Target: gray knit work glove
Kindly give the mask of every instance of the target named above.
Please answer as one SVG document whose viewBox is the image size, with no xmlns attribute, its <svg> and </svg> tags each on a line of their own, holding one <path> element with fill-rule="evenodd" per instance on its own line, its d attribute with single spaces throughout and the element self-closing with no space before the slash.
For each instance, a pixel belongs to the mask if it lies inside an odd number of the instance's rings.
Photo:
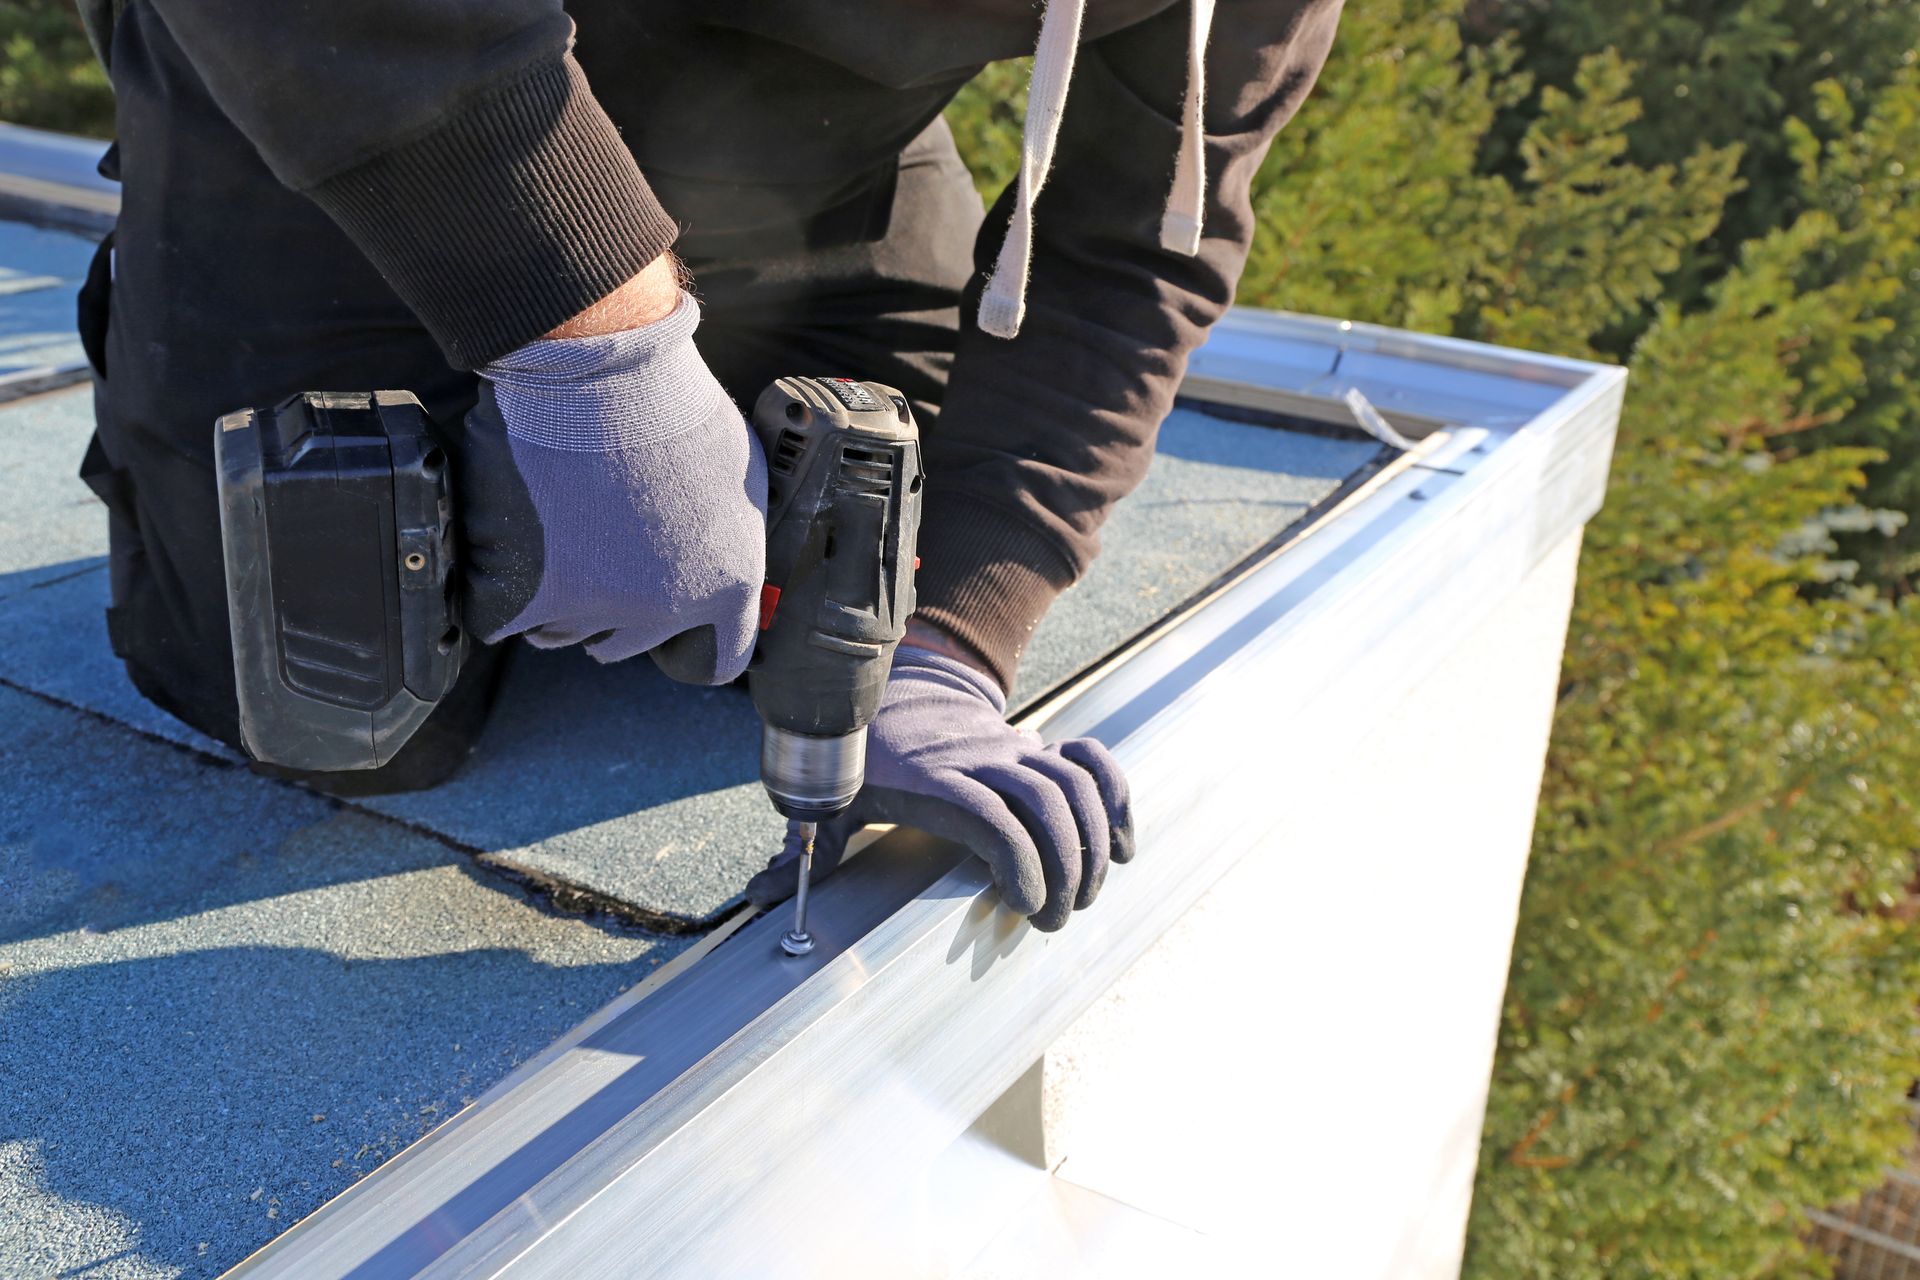
<svg viewBox="0 0 1920 1280">
<path fill-rule="evenodd" d="M 759 443 L 693 346 L 699 306 L 685 294 L 671 316 L 638 329 L 584 338 L 535 341 L 482 368 L 481 398 L 465 420 L 457 481 L 467 565 L 465 609 L 468 628 L 489 643 L 519 634 L 540 648 L 584 643 L 591 656 L 608 663 L 648 651 L 668 676 L 691 684 L 724 684 L 742 673 L 752 650 L 765 557 L 766 465 Z"/>
<path fill-rule="evenodd" d="M 1045 932 L 1062 928 L 1071 912 L 1093 903 L 1111 862 L 1127 862 L 1135 851 L 1127 784 L 1118 764 L 1104 746 L 1090 738 L 1045 745 L 1036 734 L 1007 724 L 1005 697 L 991 677 L 960 661 L 906 644 L 897 651 L 884 701 L 870 729 L 866 784 L 847 813 L 820 827 L 813 874 L 818 881 L 838 867 L 850 835 L 869 823 L 901 823 L 965 845 L 988 864 L 1003 902 Z M 797 849 L 789 847 L 747 885 L 747 898 L 764 908 L 794 893 Z"/>
</svg>

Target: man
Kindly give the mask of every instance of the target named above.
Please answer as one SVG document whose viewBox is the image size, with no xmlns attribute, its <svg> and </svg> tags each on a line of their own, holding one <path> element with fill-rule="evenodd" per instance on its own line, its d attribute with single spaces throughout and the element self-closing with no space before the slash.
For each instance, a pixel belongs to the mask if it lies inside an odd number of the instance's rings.
<svg viewBox="0 0 1920 1280">
<path fill-rule="evenodd" d="M 848 818 L 822 834 L 820 868 L 832 869 L 858 822 L 903 821 L 964 842 L 991 865 L 1003 899 L 1043 929 L 1059 928 L 1133 847 L 1124 777 L 1097 742 L 1043 744 L 1005 724 L 1005 693 L 1033 624 L 1094 557 L 1106 512 L 1140 481 L 1189 354 L 1230 302 L 1254 227 L 1248 186 L 1268 144 L 1311 86 L 1333 37 L 1341 0 L 1050 0 L 952 0 L 536 0 L 341 0 L 294 6 L 227 0 L 82 0 L 117 95 L 122 215 L 81 302 L 98 373 L 97 434 L 84 471 L 112 513 L 112 642 L 146 696 L 215 737 L 237 741 L 210 442 L 216 415 L 307 389 L 407 388 L 455 433 L 471 630 L 490 643 L 580 644 L 605 661 L 647 652 L 676 680 L 725 683 L 747 662 L 764 551 L 765 464 L 736 407 L 783 373 L 843 373 L 893 384 L 911 397 L 924 434 L 927 482 L 916 615 L 872 731 L 868 786 Z M 1021 180 L 985 215 L 939 112 L 985 62 L 1036 53 Z M 330 785 L 365 791 L 430 785 L 462 760 L 492 699 L 497 651 L 481 650 L 450 700 L 390 767 Z M 769 902 L 792 881 L 778 868 L 749 890 Z"/>
</svg>

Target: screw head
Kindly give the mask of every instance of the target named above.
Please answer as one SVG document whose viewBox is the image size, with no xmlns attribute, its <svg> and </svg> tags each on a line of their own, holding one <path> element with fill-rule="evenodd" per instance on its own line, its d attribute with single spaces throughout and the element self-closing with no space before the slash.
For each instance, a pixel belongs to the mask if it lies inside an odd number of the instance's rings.
<svg viewBox="0 0 1920 1280">
<path fill-rule="evenodd" d="M 811 934 L 789 930 L 780 939 L 780 947 L 787 955 L 797 957 L 810 953 L 815 948 L 815 941 Z"/>
</svg>

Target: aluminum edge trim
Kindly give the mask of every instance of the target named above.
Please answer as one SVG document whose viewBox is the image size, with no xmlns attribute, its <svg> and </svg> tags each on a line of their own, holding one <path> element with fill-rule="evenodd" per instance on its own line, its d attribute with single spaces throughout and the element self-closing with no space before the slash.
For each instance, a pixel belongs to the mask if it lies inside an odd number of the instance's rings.
<svg viewBox="0 0 1920 1280">
<path fill-rule="evenodd" d="M 970 862 L 962 864 L 898 912 L 833 956 L 834 974 L 818 973 L 800 984 L 704 1058 L 694 1068 L 583 1151 L 581 1160 L 528 1191 L 515 1206 L 530 1213 L 539 1205 L 549 1233 L 574 1238 L 600 1237 L 609 1225 L 599 1220 L 615 1206 L 617 1185 L 647 1178 L 648 1154 L 698 1144 L 699 1135 L 686 1126 L 698 1123 L 703 1130 L 723 1120 L 725 1110 L 748 1103 L 756 1086 L 756 1074 L 777 1066 L 782 1058 L 828 1041 L 836 1024 L 879 997 L 876 988 L 918 980 L 906 972 L 911 958 L 934 937 L 981 910 L 985 878 Z M 1529 519 L 1540 536 L 1522 551 L 1485 559 L 1500 570 L 1493 576 L 1516 581 L 1551 528 L 1576 529 L 1583 510 L 1598 503 L 1598 493 L 1566 495 L 1577 500 L 1554 519 L 1532 509 L 1536 488 L 1518 491 L 1530 477 L 1536 484 L 1549 473 L 1546 445 L 1574 443 L 1543 438 L 1558 435 L 1560 427 L 1576 428 L 1571 433 L 1603 444 L 1611 438 L 1611 420 L 1598 421 L 1599 432 L 1582 418 L 1605 418 L 1601 396 L 1610 390 L 1616 403 L 1620 377 L 1595 376 L 1549 411 L 1527 441 L 1518 433 L 1456 473 L 1403 476 L 1392 494 L 1381 493 L 1342 523 L 1349 538 L 1370 530 L 1375 534 L 1371 568 L 1359 577 L 1376 576 L 1410 550 L 1417 552 L 1421 540 L 1454 509 L 1458 545 L 1461 536 L 1492 535 Z M 450 1273 L 489 1272 L 517 1257 L 538 1270 L 557 1258 L 561 1242 L 529 1230 L 530 1220 L 515 1211 L 501 1214 L 442 1256 L 432 1271 Z M 1121 748 L 1124 758 L 1138 756 L 1149 741 L 1165 742 L 1181 721 L 1197 721 L 1208 703 L 1221 701 L 1203 697 L 1196 691 L 1149 718 Z M 1251 577 L 1228 595 L 1264 597 L 1308 568 L 1295 552 L 1282 561 L 1290 572 Z M 1484 516 L 1476 529 L 1457 518 L 1467 499 L 1477 493 L 1484 498 L 1494 489 L 1515 490 L 1504 503 L 1475 503 Z M 1138 655 L 1081 684 L 1078 697 L 1090 696 L 1120 673 L 1136 666 L 1148 655 Z M 753 922 L 733 945 L 752 948 L 759 932 L 771 939 L 780 922 L 770 918 Z M 850 893 L 874 887 L 858 885 L 861 859 L 824 888 L 844 888 Z M 647 1232 L 666 1256 L 678 1256 L 661 1232 L 672 1233 L 674 1223 L 655 1221 Z M 1419 517 L 1378 523 L 1388 503 L 1416 507 Z M 1357 560 L 1331 572 L 1331 578 L 1347 581 L 1347 572 L 1369 568 Z M 1076 920 L 1076 929 L 1055 938 L 1091 937 L 1095 930 Z M 1110 882 L 1109 896 L 1136 871 L 1131 867 Z M 1429 579 L 1443 590 L 1458 576 L 1441 573 Z M 1213 602 L 1186 625 L 1196 625 L 1224 602 Z M 712 1211 L 686 1218 L 689 1230 L 696 1219 L 713 1227 Z M 1249 652 L 1232 666 L 1259 668 Z M 1128 944 L 1149 945 L 1152 936 L 1128 935 Z M 1270 635 L 1256 652 L 1270 652 L 1279 641 Z M 1425 485 L 1430 491 L 1416 501 L 1407 489 Z M 1083 994 L 1090 1001 L 1105 984 L 1101 981 Z M 1033 946 L 1047 951 L 1055 940 L 1043 939 Z M 359 1186 L 383 1180 L 384 1168 Z M 1299 608 L 1313 603 L 1318 591 L 1310 591 Z M 1560 454 L 1578 457 L 1580 449 L 1559 449 Z M 1532 466 L 1521 466 L 1523 453 L 1535 459 Z M 1077 707 L 1070 699 L 1055 716 Z M 697 969 L 681 981 L 693 982 L 701 975 Z M 631 1016 L 645 1016 L 643 1005 L 630 1011 Z M 1249 609 L 1237 608 L 1233 612 L 1243 620 Z M 1088 972 L 1080 985 L 1087 986 L 1094 975 Z M 1030 936 L 1023 924 L 1013 932 Z M 562 1191 L 562 1183 L 573 1187 L 571 1195 Z M 988 919 L 1006 914 L 987 910 Z M 1007 1067 L 1017 1073 L 1026 1062 Z M 584 1165 L 599 1164 L 598 1174 Z M 1597 369 L 1596 375 L 1619 372 Z M 1191 886 L 1196 895 L 1205 885 Z"/>
<path fill-rule="evenodd" d="M 714 1103 L 702 1097 L 715 1072 L 769 1040 L 785 1042 L 786 1034 L 768 1035 L 767 1018 L 802 1027 L 816 1018 L 819 1002 L 832 1003 L 839 986 L 808 977 L 856 944 L 866 946 L 915 926 L 909 911 L 886 915 L 850 932 L 844 924 L 849 902 L 880 894 L 896 905 L 940 894 L 976 899 L 989 881 L 955 850 L 945 851 L 916 883 L 874 884 L 877 871 L 899 861 L 912 837 L 892 837 L 888 859 L 857 859 L 818 889 L 812 923 L 823 945 L 807 962 L 773 963 L 771 947 L 786 918 L 778 913 L 754 921 L 726 948 L 643 1004 L 632 1005 L 615 1018 L 592 1017 L 604 1032 L 672 1020 L 671 1005 L 703 982 L 713 982 L 729 1001 L 759 1005 L 759 1020 L 729 1033 L 699 1063 L 652 1094 L 635 1094 L 632 1114 L 584 1140 L 566 1165 L 537 1172 L 525 1193 L 448 1252 L 411 1253 L 406 1243 L 452 1226 L 442 1208 L 465 1194 L 475 1165 L 497 1170 L 516 1162 L 518 1151 L 497 1145 L 532 1143 L 570 1114 L 555 1098 L 573 1092 L 582 1105 L 619 1084 L 589 1065 L 554 1054 L 535 1072 L 530 1063 L 467 1110 L 331 1201 L 235 1268 L 231 1275 L 324 1275 L 491 1274 L 521 1250 L 555 1220 L 544 1209 L 552 1195 L 590 1203 L 594 1185 L 638 1164 Z M 1334 525 L 1340 542 L 1364 533 L 1371 521 L 1394 509 L 1406 490 L 1429 481 L 1428 473 L 1404 470 L 1395 477 L 1397 487 L 1362 503 Z M 1268 577 L 1290 581 L 1309 575 L 1315 558 L 1294 553 L 1266 561 Z M 1269 594 L 1269 579 L 1226 592 L 1236 615 L 1246 612 L 1234 599 Z M 1110 672 L 1138 665 L 1137 657 L 1075 681 L 1096 688 Z M 605 1044 L 613 1037 L 570 1035 L 574 1049 Z M 744 957 L 745 973 L 721 980 L 722 969 Z M 394 1266 L 406 1255 L 426 1264 Z M 956 874 L 935 884 L 950 866 Z"/>
<path fill-rule="evenodd" d="M 657 1150 L 660 1167 L 637 1160 L 613 1181 L 571 1202 L 540 1205 L 550 1230 L 536 1241 L 529 1236 L 532 1216 L 505 1215 L 443 1257 L 429 1274 L 514 1272 L 605 1274 L 592 1261 L 617 1240 L 625 1260 L 651 1273 L 669 1274 L 714 1262 L 717 1236 L 751 1238 L 755 1207 L 771 1199 L 791 1205 L 812 1179 L 832 1181 L 818 1154 L 785 1147 L 782 1159 L 812 1163 L 807 1178 L 764 1161 L 756 1185 L 726 1207 L 714 1207 L 720 1186 L 706 1187 L 697 1203 L 680 1187 L 706 1165 L 739 1169 L 743 1142 L 770 1141 L 781 1119 L 782 1059 L 811 1058 L 815 1070 L 839 1070 L 874 1054 L 887 1009 L 913 1003 L 915 986 L 952 969 L 949 937 L 987 938 L 975 916 L 1003 917 L 986 903 L 984 876 L 965 863 L 836 960 L 838 985 L 797 991 L 740 1038 L 755 1045 L 752 1058 L 730 1066 L 715 1055 L 700 1065 L 711 1103 L 698 1111 L 701 1133 L 680 1129 Z M 1523 484 L 1547 467 L 1550 441 L 1536 435 L 1528 451 L 1539 465 L 1529 469 L 1485 467 L 1493 475 L 1429 477 L 1433 489 L 1424 517 L 1401 525 L 1359 570 L 1372 578 L 1370 603 L 1391 645 L 1407 572 L 1434 586 L 1423 605 L 1429 613 L 1461 595 L 1490 606 L 1534 564 L 1533 547 L 1522 541 L 1501 555 L 1461 555 L 1519 527 L 1561 526 L 1570 537 L 1578 520 L 1543 521 Z M 1006 1040 L 1004 1062 L 989 1084 L 951 1081 L 949 1128 L 957 1133 L 967 1109 L 1026 1067 L 1032 1051 L 1089 1001 L 1159 930 L 1100 930 L 1098 909 L 1066 933 L 1043 939 L 1017 924 L 1011 932 L 1034 941 L 1032 954 L 1061 956 L 1050 968 L 1060 989 L 1041 1010 L 1028 1001 L 996 1025 L 1021 1029 Z M 1240 700 L 1207 698 L 1205 686 L 1243 685 L 1225 667 L 1117 745 L 1129 767 L 1146 766 L 1180 742 L 1183 762 L 1202 746 L 1199 709 Z M 1227 863 L 1180 882 L 1180 859 L 1166 858 L 1157 903 L 1178 905 L 1200 892 Z M 850 1095 L 810 1140 L 831 1147 L 856 1113 L 866 1110 L 878 1133 L 896 1127 Z M 1362 601 L 1320 611 L 1318 632 L 1351 639 Z M 1115 874 L 1107 892 L 1123 901 L 1148 895 L 1137 866 Z M 955 1017 L 954 998 L 982 999 L 978 974 L 971 988 L 945 984 L 944 997 L 921 1012 Z M 888 1073 L 904 1066 L 881 1053 L 864 1085 L 874 1098 L 887 1094 Z M 1440 545 L 1448 552 L 1439 563 L 1415 565 L 1412 550 Z M 1464 627 L 1485 609 L 1451 609 L 1452 626 Z M 1476 576 L 1443 571 L 1476 559 L 1488 567 Z M 1022 984 L 1037 982 L 1041 961 L 1022 966 Z M 1148 829 L 1169 838 L 1174 819 L 1162 817 Z M 1190 853 L 1192 836 L 1183 832 L 1179 847 Z M 779 1046 L 767 1054 L 756 1051 L 768 1039 Z"/>
</svg>

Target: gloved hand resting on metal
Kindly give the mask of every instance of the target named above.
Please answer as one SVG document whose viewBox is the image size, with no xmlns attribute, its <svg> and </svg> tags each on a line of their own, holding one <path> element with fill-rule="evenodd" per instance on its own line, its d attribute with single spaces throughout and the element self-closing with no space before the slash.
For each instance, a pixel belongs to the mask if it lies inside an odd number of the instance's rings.
<svg viewBox="0 0 1920 1280">
<path fill-rule="evenodd" d="M 1111 862 L 1127 862 L 1135 851 L 1127 785 L 1118 764 L 1103 745 L 1087 738 L 1047 745 L 1034 733 L 1007 724 L 1005 696 L 992 678 L 967 662 L 907 642 L 897 650 L 884 702 L 870 728 L 865 785 L 849 811 L 820 827 L 813 868 L 816 882 L 838 867 L 850 836 L 869 823 L 909 825 L 965 845 L 989 865 L 1002 901 L 1046 932 L 1064 927 L 1071 912 L 1093 903 Z M 764 908 L 794 893 L 796 849 L 789 847 L 748 884 L 746 897 Z"/>
<path fill-rule="evenodd" d="M 480 399 L 465 421 L 455 500 L 463 512 L 468 626 L 488 643 L 520 634 L 539 648 L 584 644 L 592 656 L 606 663 L 647 651 L 673 679 L 696 684 L 724 684 L 741 674 L 752 651 L 765 558 L 766 464 L 759 444 L 692 344 L 700 308 L 684 293 L 666 318 L 623 331 L 537 340 L 483 367 Z"/>
</svg>

